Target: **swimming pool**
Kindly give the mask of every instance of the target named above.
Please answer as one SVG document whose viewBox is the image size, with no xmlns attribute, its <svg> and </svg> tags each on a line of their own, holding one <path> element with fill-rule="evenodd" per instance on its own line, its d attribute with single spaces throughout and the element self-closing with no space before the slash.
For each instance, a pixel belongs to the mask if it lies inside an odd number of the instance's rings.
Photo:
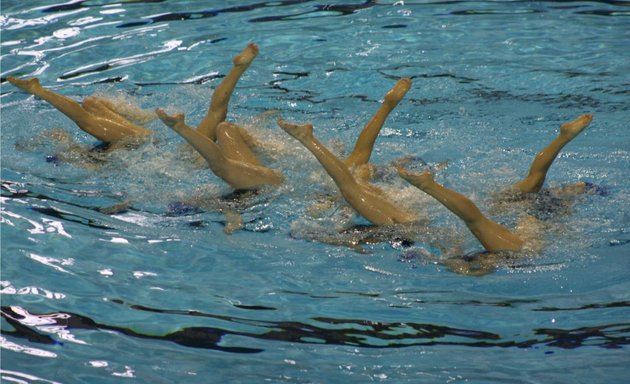
<svg viewBox="0 0 630 384">
<path fill-rule="evenodd" d="M 347 1 L 340 5 L 301 0 L 269 2 L 169 1 L 71 1 L 64 3 L 2 1 L 2 249 L 2 378 L 8 382 L 106 383 L 127 380 L 146 383 L 209 382 L 361 383 L 366 382 L 571 383 L 620 382 L 628 376 L 630 310 L 628 211 L 629 178 L 630 10 L 627 2 L 505 2 Z M 214 209 L 185 210 L 178 203 L 195 194 L 212 203 L 230 189 L 206 169 L 193 167 L 178 151 L 183 140 L 156 120 L 149 124 L 156 139 L 132 151 L 118 151 L 98 170 L 52 161 L 56 145 L 31 139 L 49 128 L 62 127 L 90 146 L 97 143 L 50 106 L 19 91 L 5 81 L 5 76 L 39 77 L 43 85 L 77 99 L 96 93 L 154 108 L 185 112 L 192 123 L 202 119 L 211 93 L 231 64 L 231 58 L 252 40 L 260 46 L 260 55 L 238 84 L 228 117 L 249 126 L 255 137 L 270 144 L 263 161 L 284 172 L 287 182 L 251 198 L 241 208 L 246 228 L 229 236 L 223 234 L 224 216 Z M 549 174 L 549 186 L 584 180 L 606 187 L 608 196 L 585 196 L 561 219 L 543 254 L 501 267 L 484 277 L 460 276 L 421 254 L 434 238 L 471 253 L 482 248 L 453 215 L 394 175 L 389 164 L 400 156 L 414 155 L 418 164 L 447 164 L 435 177 L 488 209 L 490 193 L 522 178 L 536 152 L 555 135 L 559 124 L 589 111 L 595 115 L 592 125 L 563 151 Z M 312 200 L 335 189 L 312 156 L 261 114 L 276 109 L 288 120 L 311 121 L 323 142 L 350 146 L 384 94 L 399 77 L 412 77 L 413 87 L 385 124 L 372 158 L 382 174 L 381 187 L 432 220 L 426 239 L 409 246 L 393 240 L 362 245 L 361 249 L 309 240 L 309 233 L 324 234 L 338 222 L 339 209 L 319 219 L 305 214 Z M 102 211 L 122 202 L 129 206 L 117 212 Z"/>
</svg>

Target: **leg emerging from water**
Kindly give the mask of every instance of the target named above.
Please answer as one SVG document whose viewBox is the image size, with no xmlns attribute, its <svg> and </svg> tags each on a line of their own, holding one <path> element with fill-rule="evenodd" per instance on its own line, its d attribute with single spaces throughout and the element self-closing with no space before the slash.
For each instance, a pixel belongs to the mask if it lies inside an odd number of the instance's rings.
<svg viewBox="0 0 630 384">
<path fill-rule="evenodd" d="M 219 123 L 225 120 L 227 114 L 229 101 L 236 85 L 241 76 L 246 70 L 258 54 L 258 48 L 256 44 L 250 43 L 242 52 L 233 59 L 233 67 L 215 90 L 212 97 L 210 106 L 206 115 L 196 129 L 201 134 L 208 137 L 212 140 L 216 140 L 216 129 Z"/>
<path fill-rule="evenodd" d="M 317 159 L 327 172 L 331 176 L 346 200 L 356 211 L 368 220 L 377 225 L 410 222 L 416 220 L 413 216 L 399 209 L 383 197 L 376 193 L 374 187 L 370 187 L 357 182 L 346 165 L 313 136 L 313 127 L 310 123 L 301 125 L 289 123 L 279 118 L 277 122 L 280 127 L 303 144 Z"/>
<path fill-rule="evenodd" d="M 96 96 L 88 96 L 82 101 L 81 105 L 84 110 L 93 116 L 98 116 L 102 118 L 110 120 L 122 125 L 130 123 L 129 121 L 119 113 L 116 110 L 113 104 L 108 100 L 104 98 Z"/>
<path fill-rule="evenodd" d="M 109 143 L 131 136 L 147 136 L 151 131 L 133 124 L 112 110 L 102 103 L 102 99 L 93 97 L 86 98 L 83 106 L 77 102 L 67 97 L 48 90 L 41 86 L 37 78 L 26 80 L 17 79 L 12 77 L 7 77 L 8 81 L 17 87 L 42 99 L 50 104 L 68 117 L 83 130 L 101 141 Z"/>
<path fill-rule="evenodd" d="M 487 218 L 477 207 L 471 200 L 460 194 L 444 187 L 433 180 L 433 175 L 429 172 L 425 172 L 420 174 L 412 173 L 402 168 L 398 169 L 400 176 L 416 187 L 433 197 L 461 219 L 462 219 L 472 233 L 481 243 L 487 251 L 512 251 L 519 250 L 523 247 L 524 241 L 503 226 Z"/>
<path fill-rule="evenodd" d="M 110 99 L 96 96 L 90 96 L 99 100 L 102 105 L 114 113 L 121 116 L 128 121 L 132 122 L 133 124 L 142 125 L 146 124 L 157 118 L 153 109 L 144 109 L 133 103 L 129 102 L 130 101 L 118 97 Z M 83 106 L 86 108 L 84 99 Z"/>
<path fill-rule="evenodd" d="M 225 155 L 221 146 L 187 125 L 183 114 L 168 115 L 161 109 L 156 109 L 156 113 L 163 122 L 179 134 L 205 158 L 213 173 L 222 179 L 234 188 L 238 190 L 243 189 L 255 189 L 264 185 L 277 185 L 282 183 L 283 177 L 280 173 L 272 169 L 256 164 L 248 162 L 243 157 L 236 159 L 231 156 L 243 155 L 232 153 L 228 156 Z"/>
<path fill-rule="evenodd" d="M 214 171 L 215 167 L 220 167 L 226 160 L 221 151 L 219 145 L 186 124 L 184 114 L 180 113 L 173 115 L 169 115 L 162 109 L 158 108 L 156 111 L 157 116 L 161 119 L 163 123 L 180 135 L 204 157 L 210 167 Z"/>
<path fill-rule="evenodd" d="M 531 166 L 527 177 L 514 185 L 516 190 L 526 193 L 538 192 L 542 188 L 548 171 L 563 147 L 571 141 L 577 136 L 589 125 L 593 118 L 591 114 L 583 114 L 573 121 L 562 124 L 560 128 L 560 134 L 545 148 L 537 154 Z"/>
<path fill-rule="evenodd" d="M 244 130 L 238 125 L 223 121 L 217 127 L 217 143 L 221 148 L 223 155 L 229 158 L 239 161 L 243 161 L 251 164 L 260 166 L 261 164 L 252 151 L 249 145 L 251 139 L 247 134 L 244 138 Z"/>
<path fill-rule="evenodd" d="M 371 155 L 377 137 L 385 121 L 389 115 L 400 102 L 410 88 L 411 84 L 411 80 L 407 78 L 403 78 L 397 82 L 391 90 L 385 95 L 384 100 L 378 111 L 374 114 L 370 121 L 366 124 L 358 138 L 354 148 L 352 152 L 344 162 L 349 167 L 354 167 L 367 164 Z"/>
<path fill-rule="evenodd" d="M 74 121 L 80 121 L 90 119 L 89 113 L 77 102 L 67 97 L 51 91 L 41 86 L 40 82 L 37 78 L 33 78 L 26 80 L 19 79 L 12 77 L 7 77 L 7 79 L 10 83 L 19 88 L 46 101 Z"/>
</svg>

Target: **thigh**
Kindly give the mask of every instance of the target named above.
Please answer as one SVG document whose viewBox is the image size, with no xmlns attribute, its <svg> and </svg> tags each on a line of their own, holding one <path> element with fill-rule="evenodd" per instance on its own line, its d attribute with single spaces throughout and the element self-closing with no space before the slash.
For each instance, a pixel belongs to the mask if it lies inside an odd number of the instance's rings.
<svg viewBox="0 0 630 384">
<path fill-rule="evenodd" d="M 82 107 L 90 114 L 97 118 L 100 118 L 110 120 L 122 125 L 132 125 L 128 120 L 118 113 L 115 110 L 112 103 L 106 99 L 100 97 L 94 96 L 89 96 L 84 99 L 82 103 Z"/>
<path fill-rule="evenodd" d="M 222 122 L 217 126 L 217 143 L 221 149 L 224 156 L 231 159 L 244 162 L 255 165 L 261 165 L 253 152 L 241 134 L 238 126 L 232 123 Z"/>
</svg>

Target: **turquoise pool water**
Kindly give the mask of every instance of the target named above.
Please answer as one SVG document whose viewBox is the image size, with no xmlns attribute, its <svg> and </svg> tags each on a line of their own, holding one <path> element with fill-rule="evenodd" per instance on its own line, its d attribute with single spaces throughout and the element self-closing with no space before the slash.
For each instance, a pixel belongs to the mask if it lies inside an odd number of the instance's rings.
<svg viewBox="0 0 630 384">
<path fill-rule="evenodd" d="M 2 219 L 1 223 L 2 381 L 26 383 L 181 383 L 379 383 L 614 383 L 628 378 L 630 313 L 628 210 L 630 143 L 630 6 L 623 1 L 561 2 L 491 1 L 349 1 L 338 4 L 298 0 L 270 2 L 170 1 L 70 1 L 66 3 L 3 1 L 1 15 Z M 219 179 L 181 156 L 182 139 L 155 120 L 148 124 L 156 139 L 132 151 L 117 151 L 97 170 L 51 160 L 63 148 L 39 136 L 51 128 L 62 127 L 87 146 L 97 143 L 51 106 L 12 87 L 4 77 L 39 77 L 43 85 L 77 99 L 96 93 L 149 108 L 183 111 L 194 124 L 204 116 L 213 89 L 230 68 L 232 58 L 250 41 L 258 43 L 261 53 L 240 82 L 232 99 L 229 118 L 245 125 L 267 146 L 260 152 L 264 163 L 284 172 L 287 183 L 246 199 L 240 207 L 246 228 L 227 237 L 223 232 L 225 217 L 211 206 L 231 190 Z M 389 163 L 402 156 L 414 155 L 416 169 L 446 163 L 435 178 L 489 210 L 491 194 L 524 176 L 532 158 L 555 135 L 560 124 L 588 111 L 596 117 L 586 131 L 565 148 L 549 174 L 548 185 L 557 186 L 582 180 L 606 187 L 607 195 L 584 196 L 575 202 L 571 214 L 557 218 L 544 253 L 503 265 L 484 277 L 462 276 L 449 271 L 427 253 L 439 247 L 460 247 L 465 254 L 482 248 L 452 214 L 396 177 Z M 323 142 L 348 149 L 388 89 L 401 77 L 412 77 L 413 87 L 385 124 L 371 161 L 379 167 L 379 184 L 399 202 L 430 218 L 432 225 L 408 245 L 392 235 L 356 248 L 311 240 L 327 234 L 344 243 L 356 238 L 333 235 L 345 211 L 341 206 L 316 219 L 306 213 L 313 199 L 336 190 L 311 155 L 261 114 L 276 109 L 288 120 L 311 121 Z M 179 202 L 196 195 L 205 202 L 204 208 L 185 210 Z M 117 212 L 103 210 L 123 202 L 128 207 Z M 515 215 L 492 216 L 510 225 Z"/>
</svg>

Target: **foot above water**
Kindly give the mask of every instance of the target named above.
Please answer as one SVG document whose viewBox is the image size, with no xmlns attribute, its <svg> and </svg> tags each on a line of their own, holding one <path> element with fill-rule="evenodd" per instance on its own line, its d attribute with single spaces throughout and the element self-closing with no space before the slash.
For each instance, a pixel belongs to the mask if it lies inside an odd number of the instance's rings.
<svg viewBox="0 0 630 384">
<path fill-rule="evenodd" d="M 402 167 L 397 168 L 399 174 L 402 178 L 406 180 L 413 185 L 421 189 L 423 189 L 434 183 L 433 174 L 429 171 L 425 171 L 421 173 L 414 173 L 410 172 Z"/>
<path fill-rule="evenodd" d="M 18 79 L 14 77 L 8 76 L 7 79 L 10 83 L 19 88 L 28 92 L 31 92 L 39 88 L 41 88 L 41 86 L 38 79 L 37 78 L 25 79 Z"/>
<path fill-rule="evenodd" d="M 298 140 L 302 140 L 307 139 L 313 136 L 313 124 L 295 124 L 286 122 L 282 118 L 278 118 L 277 123 L 283 130 Z"/>
<path fill-rule="evenodd" d="M 173 115 L 168 115 L 164 110 L 160 108 L 155 108 L 155 112 L 161 121 L 170 128 L 174 128 L 181 124 L 185 124 L 185 115 L 182 113 L 177 113 Z"/>
<path fill-rule="evenodd" d="M 259 50 L 257 45 L 254 43 L 250 43 L 242 52 L 233 58 L 233 64 L 236 66 L 249 65 L 255 58 L 258 54 Z"/>
<path fill-rule="evenodd" d="M 388 91 L 384 98 L 384 102 L 389 105 L 393 107 L 397 105 L 402 99 L 411 87 L 411 80 L 408 78 L 403 78 L 398 81 L 390 91 Z"/>
<path fill-rule="evenodd" d="M 582 130 L 586 128 L 591 122 L 593 118 L 593 114 L 584 114 L 572 121 L 562 124 L 560 128 L 560 134 L 563 136 L 571 139 L 575 137 L 580 134 Z"/>
</svg>

